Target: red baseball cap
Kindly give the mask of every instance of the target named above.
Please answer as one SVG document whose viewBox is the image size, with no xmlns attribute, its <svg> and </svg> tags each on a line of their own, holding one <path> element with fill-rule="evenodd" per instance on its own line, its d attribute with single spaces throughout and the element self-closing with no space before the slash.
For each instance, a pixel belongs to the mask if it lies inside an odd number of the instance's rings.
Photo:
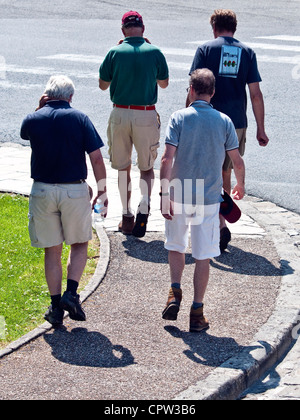
<svg viewBox="0 0 300 420">
<path fill-rule="evenodd" d="M 238 221 L 240 219 L 241 215 L 241 211 L 239 208 L 227 192 L 224 189 L 224 194 L 222 194 L 223 201 L 220 206 L 220 214 L 230 223 L 234 223 Z"/>
<path fill-rule="evenodd" d="M 141 15 L 138 12 L 134 11 L 130 11 L 126 13 L 125 13 L 122 18 L 122 26 L 126 28 L 127 27 L 131 25 L 139 26 L 143 26 L 143 19 Z"/>
</svg>

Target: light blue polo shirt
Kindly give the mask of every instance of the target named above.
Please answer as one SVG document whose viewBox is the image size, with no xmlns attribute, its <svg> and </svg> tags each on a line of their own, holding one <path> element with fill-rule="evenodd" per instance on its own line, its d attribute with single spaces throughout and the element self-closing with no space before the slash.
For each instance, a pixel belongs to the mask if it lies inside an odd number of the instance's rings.
<svg viewBox="0 0 300 420">
<path fill-rule="evenodd" d="M 171 181 L 174 186 L 174 201 L 188 204 L 203 204 L 207 205 L 216 204 L 223 201 L 221 195 L 223 182 L 222 177 L 222 168 L 227 151 L 237 149 L 239 145 L 234 125 L 229 117 L 213 108 L 208 102 L 200 100 L 195 102 L 188 107 L 173 113 L 167 126 L 165 143 L 175 146 L 177 149 L 173 165 Z M 181 183 L 182 190 L 178 187 Z"/>
</svg>

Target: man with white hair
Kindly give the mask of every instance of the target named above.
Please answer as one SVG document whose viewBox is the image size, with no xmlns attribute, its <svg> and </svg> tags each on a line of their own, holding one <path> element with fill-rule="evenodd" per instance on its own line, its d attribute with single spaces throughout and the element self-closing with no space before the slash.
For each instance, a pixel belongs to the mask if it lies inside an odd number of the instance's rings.
<svg viewBox="0 0 300 420">
<path fill-rule="evenodd" d="M 45 248 L 45 275 L 51 297 L 51 305 L 45 315 L 45 319 L 55 326 L 63 323 L 64 310 L 68 311 L 71 319 L 82 321 L 86 319 L 77 294 L 77 288 L 86 264 L 88 243 L 92 237 L 91 208 L 89 188 L 85 180 L 87 176 L 86 153 L 89 155 L 98 187 L 98 192 L 92 205 L 101 196 L 106 208 L 103 215 L 106 216 L 108 202 L 106 196 L 106 172 L 100 148 L 104 145 L 98 133 L 90 120 L 86 115 L 70 106 L 75 89 L 72 81 L 67 76 L 52 76 L 48 82 L 36 112 L 27 116 L 22 123 L 21 136 L 24 140 L 29 140 L 32 149 L 31 162 L 31 176 L 34 180 L 30 196 L 29 209 L 29 231 L 32 247 Z M 61 259 L 63 242 L 71 246 L 67 269 L 67 289 L 62 298 L 62 268 Z"/>
</svg>

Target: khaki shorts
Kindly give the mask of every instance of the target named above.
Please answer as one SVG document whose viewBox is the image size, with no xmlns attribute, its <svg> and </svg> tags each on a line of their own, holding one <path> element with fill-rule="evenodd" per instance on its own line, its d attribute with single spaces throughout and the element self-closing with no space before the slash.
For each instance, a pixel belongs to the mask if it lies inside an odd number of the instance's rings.
<svg viewBox="0 0 300 420">
<path fill-rule="evenodd" d="M 241 128 L 243 129 L 236 129 L 237 137 L 238 135 L 239 147 L 239 151 L 241 156 L 244 156 L 246 144 L 246 128 Z M 223 165 L 223 169 L 224 171 L 228 171 L 229 169 L 233 169 L 233 165 L 231 160 L 227 154 Z"/>
<path fill-rule="evenodd" d="M 137 162 L 138 168 L 142 171 L 147 171 L 153 168 L 159 146 L 160 132 L 160 121 L 158 113 L 154 110 L 149 111 L 117 108 L 114 108 L 110 116 L 107 132 L 110 158 L 112 168 L 119 170 L 123 170 L 133 163 L 131 159 L 133 144 L 137 153 Z"/>
<path fill-rule="evenodd" d="M 189 227 L 191 235 L 192 257 L 198 260 L 204 260 L 213 258 L 220 255 L 220 222 L 219 217 L 220 203 L 216 204 L 203 206 L 199 211 L 194 212 L 194 214 L 187 213 L 184 205 L 181 214 L 175 214 L 172 220 L 166 220 L 165 224 L 166 228 L 166 234 L 165 249 L 181 253 L 185 253 L 187 249 L 189 241 Z M 198 223 L 196 222 L 197 218 L 202 220 Z M 197 216 L 198 212 L 202 217 Z"/>
<path fill-rule="evenodd" d="M 64 242 L 68 245 L 88 242 L 92 237 L 92 217 L 91 206 L 88 187 L 87 183 L 77 184 L 49 184 L 38 182 L 34 182 L 31 192 L 29 202 L 29 233 L 31 241 L 31 246 L 39 248 L 47 248 L 59 245 Z"/>
</svg>

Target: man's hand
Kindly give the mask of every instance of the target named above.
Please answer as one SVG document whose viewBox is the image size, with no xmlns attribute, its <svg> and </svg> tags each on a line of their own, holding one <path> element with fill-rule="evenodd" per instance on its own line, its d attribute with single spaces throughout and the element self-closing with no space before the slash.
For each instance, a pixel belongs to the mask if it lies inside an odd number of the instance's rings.
<svg viewBox="0 0 300 420">
<path fill-rule="evenodd" d="M 105 218 L 107 217 L 108 207 L 108 200 L 107 196 L 106 191 L 98 191 L 98 193 L 93 201 L 92 206 L 93 211 L 98 199 L 99 198 L 100 198 L 104 206 L 102 211 L 101 212 L 101 216 Z"/>
<path fill-rule="evenodd" d="M 238 184 L 233 188 L 232 192 L 233 198 L 236 200 L 240 200 L 244 198 L 245 192 L 245 188 L 243 187 Z"/>
<path fill-rule="evenodd" d="M 263 147 L 267 146 L 268 142 L 269 144 L 269 139 L 264 131 L 259 131 L 258 129 L 257 134 L 257 139 L 259 143 L 259 145 Z"/>
<path fill-rule="evenodd" d="M 44 107 L 49 100 L 51 100 L 51 98 L 50 98 L 45 94 L 43 94 L 40 99 L 39 101 L 39 105 L 36 109 L 36 111 Z"/>
<path fill-rule="evenodd" d="M 174 207 L 169 195 L 162 195 L 161 198 L 160 209 L 162 214 L 164 218 L 168 220 L 172 220 L 174 215 Z"/>
</svg>

